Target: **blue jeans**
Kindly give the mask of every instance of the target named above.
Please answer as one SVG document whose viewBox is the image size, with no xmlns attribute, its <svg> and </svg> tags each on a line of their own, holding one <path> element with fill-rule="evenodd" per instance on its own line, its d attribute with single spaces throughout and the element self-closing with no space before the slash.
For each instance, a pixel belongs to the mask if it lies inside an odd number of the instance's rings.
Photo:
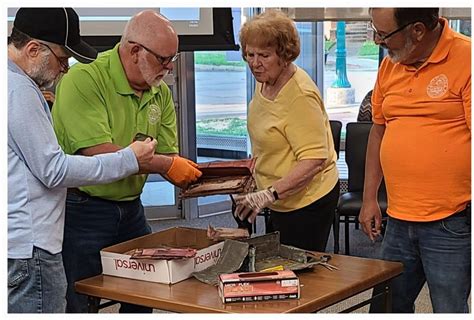
<svg viewBox="0 0 474 320">
<path fill-rule="evenodd" d="M 144 209 L 139 198 L 132 201 L 111 201 L 89 196 L 85 194 L 68 193 L 66 203 L 65 226 L 63 248 L 63 257 L 68 286 L 66 298 L 67 302 L 66 312 L 87 312 L 87 296 L 75 292 L 74 283 L 79 280 L 97 275 L 102 273 L 100 254 L 102 248 L 122 242 L 151 233 L 151 229 L 145 218 Z M 124 313 L 135 312 L 152 312 L 151 308 L 122 303 L 120 311 Z"/>
<path fill-rule="evenodd" d="M 65 313 L 66 303 L 65 297 L 67 284 L 66 280 L 61 253 L 53 254 L 39 248 L 33 247 L 33 257 L 29 259 L 8 259 L 8 313 Z"/>
<path fill-rule="evenodd" d="M 404 268 L 403 273 L 392 281 L 392 297 L 393 301 L 392 312 L 397 313 L 414 313 L 414 303 L 425 282 L 427 282 L 434 313 L 469 313 L 467 301 L 471 287 L 471 237 L 470 214 L 465 210 L 438 221 L 428 222 L 410 222 L 389 218 L 382 245 L 382 258 L 386 260 L 403 262 Z M 372 305 L 371 312 L 379 312 L 376 306 Z"/>
</svg>

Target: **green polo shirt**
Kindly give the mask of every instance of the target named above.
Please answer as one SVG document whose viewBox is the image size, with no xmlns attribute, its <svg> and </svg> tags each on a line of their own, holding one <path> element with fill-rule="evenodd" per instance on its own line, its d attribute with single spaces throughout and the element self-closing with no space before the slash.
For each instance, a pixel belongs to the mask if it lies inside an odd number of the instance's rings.
<svg viewBox="0 0 474 320">
<path fill-rule="evenodd" d="M 65 74 L 56 90 L 56 99 L 52 110 L 54 127 L 59 143 L 65 152 L 69 154 L 75 154 L 79 149 L 93 146 L 104 143 L 111 143 L 124 147 L 131 143 L 135 134 L 139 132 L 147 134 L 157 139 L 156 153 L 178 153 L 178 146 L 175 110 L 171 92 L 167 85 L 162 81 L 160 85 L 144 92 L 141 98 L 136 96 L 127 79 L 119 57 L 117 44 L 114 48 L 101 54 L 95 61 L 89 64 L 76 64 Z M 141 194 L 147 175 L 134 175 L 113 183 L 83 187 L 80 189 L 90 195 L 110 200 L 125 201 L 136 199 Z"/>
</svg>

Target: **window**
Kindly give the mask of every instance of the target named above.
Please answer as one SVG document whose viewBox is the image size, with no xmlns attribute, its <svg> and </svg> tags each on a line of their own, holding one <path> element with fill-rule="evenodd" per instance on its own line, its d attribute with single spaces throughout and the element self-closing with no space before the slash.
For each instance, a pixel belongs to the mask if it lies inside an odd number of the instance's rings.
<svg viewBox="0 0 474 320">
<path fill-rule="evenodd" d="M 243 60 L 240 51 L 199 51 L 194 53 L 196 117 L 196 134 L 198 162 L 203 162 L 217 160 L 240 159 L 247 157 L 247 87 L 246 64 Z M 198 198 L 198 213 L 200 217 L 230 210 L 230 199 L 228 195 L 223 196 L 211 196 Z M 241 21 L 241 9 L 232 9 L 235 39 L 237 39 Z"/>
<path fill-rule="evenodd" d="M 368 21 L 339 22 L 339 32 L 343 31 L 343 35 L 337 35 L 338 27 L 338 22 L 324 22 L 325 53 L 324 74 L 324 89 L 325 105 L 330 119 L 343 121 L 343 132 L 345 132 L 345 125 L 347 122 L 356 121 L 360 104 L 368 92 L 373 89 L 375 83 L 379 62 L 379 47 L 374 43 L 371 29 L 369 25 Z M 348 88 L 340 88 L 341 81 L 347 80 Z M 344 69 L 337 65 L 338 53 L 339 59 L 343 61 Z M 338 45 L 337 41 L 344 41 L 344 46 Z M 339 51 L 341 47 L 345 47 L 345 53 Z M 342 80 L 345 75 L 348 78 Z"/>
<path fill-rule="evenodd" d="M 449 20 L 450 27 L 456 31 L 461 33 L 467 36 L 471 37 L 471 20 Z"/>
</svg>

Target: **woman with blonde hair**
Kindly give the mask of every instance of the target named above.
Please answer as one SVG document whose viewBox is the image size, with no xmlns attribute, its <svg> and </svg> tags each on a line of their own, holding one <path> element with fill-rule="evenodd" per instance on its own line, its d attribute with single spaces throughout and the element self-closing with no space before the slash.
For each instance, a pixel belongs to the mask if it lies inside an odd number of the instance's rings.
<svg viewBox="0 0 474 320">
<path fill-rule="evenodd" d="M 243 220 L 254 221 L 258 213 L 264 208 L 270 208 L 271 213 L 267 226 L 267 232 L 279 231 L 282 243 L 310 250 L 325 251 L 326 245 L 339 195 L 339 182 L 335 151 L 329 121 L 318 88 L 306 72 L 293 63 L 300 53 L 300 42 L 298 33 L 294 22 L 280 11 L 270 10 L 254 17 L 245 23 L 240 32 L 242 54 L 257 82 L 255 93 L 248 109 L 248 129 L 252 147 L 252 154 L 256 159 L 255 177 L 259 191 L 237 197 L 236 216 Z"/>
</svg>

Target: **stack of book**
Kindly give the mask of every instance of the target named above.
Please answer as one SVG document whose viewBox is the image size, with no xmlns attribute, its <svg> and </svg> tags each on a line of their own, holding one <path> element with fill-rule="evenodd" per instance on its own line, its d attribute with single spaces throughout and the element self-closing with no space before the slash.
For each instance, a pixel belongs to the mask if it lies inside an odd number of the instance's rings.
<svg viewBox="0 0 474 320">
<path fill-rule="evenodd" d="M 199 163 L 198 169 L 204 174 L 194 183 L 190 185 L 184 190 L 181 191 L 180 196 L 182 199 L 187 198 L 223 194 L 235 194 L 251 192 L 255 190 L 255 181 L 252 175 L 255 167 L 255 159 L 248 159 L 232 161 L 217 161 L 213 162 Z"/>
<path fill-rule="evenodd" d="M 218 290 L 223 303 L 238 302 L 263 301 L 271 300 L 294 299 L 299 299 L 300 295 L 300 290 L 299 279 L 292 270 L 282 270 L 281 271 L 265 272 L 253 272 L 225 274 L 219 275 L 219 281 Z"/>
<path fill-rule="evenodd" d="M 136 248 L 126 253 L 131 255 L 130 259 L 146 259 L 165 260 L 178 259 L 191 258 L 195 256 L 197 252 L 197 249 L 187 248 L 177 248 L 162 247 L 158 248 Z"/>
</svg>

